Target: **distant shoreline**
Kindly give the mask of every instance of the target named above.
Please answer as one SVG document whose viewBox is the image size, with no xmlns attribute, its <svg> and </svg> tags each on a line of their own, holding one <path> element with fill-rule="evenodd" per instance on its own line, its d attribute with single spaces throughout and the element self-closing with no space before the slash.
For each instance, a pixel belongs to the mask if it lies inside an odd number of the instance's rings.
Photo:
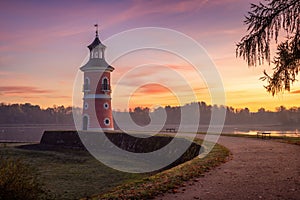
<svg viewBox="0 0 300 200">
<path fill-rule="evenodd" d="M 44 131 L 47 130 L 77 130 L 73 124 L 0 124 L 0 141 L 7 142 L 7 141 L 20 142 L 39 142 L 41 138 Z M 241 134 L 254 135 L 258 131 L 267 131 L 272 133 L 272 135 L 279 135 L 293 137 L 300 137 L 300 126 L 293 126 L 274 124 L 267 124 L 263 125 L 259 124 L 254 125 L 252 124 L 237 124 L 235 125 L 224 125 L 222 133 L 227 134 Z M 208 125 L 199 125 L 198 132 L 207 132 Z M 174 128 L 178 131 L 179 126 L 176 124 L 166 124 L 162 130 L 170 127 Z M 131 130 L 130 127 L 124 127 L 128 130 Z"/>
</svg>

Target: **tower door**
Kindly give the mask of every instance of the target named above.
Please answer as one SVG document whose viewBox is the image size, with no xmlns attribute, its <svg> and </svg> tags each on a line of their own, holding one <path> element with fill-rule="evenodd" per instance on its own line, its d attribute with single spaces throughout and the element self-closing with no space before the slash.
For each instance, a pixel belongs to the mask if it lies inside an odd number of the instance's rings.
<svg viewBox="0 0 300 200">
<path fill-rule="evenodd" d="M 88 126 L 88 118 L 89 117 L 85 116 L 83 118 L 83 130 L 87 130 Z"/>
</svg>

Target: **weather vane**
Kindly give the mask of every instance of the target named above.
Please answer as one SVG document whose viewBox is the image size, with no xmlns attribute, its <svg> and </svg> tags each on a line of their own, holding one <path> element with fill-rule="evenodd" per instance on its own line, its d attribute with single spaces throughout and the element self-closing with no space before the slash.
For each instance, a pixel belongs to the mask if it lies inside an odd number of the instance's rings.
<svg viewBox="0 0 300 200">
<path fill-rule="evenodd" d="M 94 24 L 94 25 L 96 28 L 96 37 L 98 37 L 98 24 Z"/>
</svg>

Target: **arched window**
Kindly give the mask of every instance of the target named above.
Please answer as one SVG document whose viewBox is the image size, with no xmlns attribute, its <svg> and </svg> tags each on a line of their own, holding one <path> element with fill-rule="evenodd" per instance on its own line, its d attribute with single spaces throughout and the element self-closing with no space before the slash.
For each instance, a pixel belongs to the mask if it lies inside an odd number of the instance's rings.
<svg viewBox="0 0 300 200">
<path fill-rule="evenodd" d="M 86 77 L 84 81 L 84 90 L 86 91 L 90 89 L 90 81 L 88 77 Z"/>
<path fill-rule="evenodd" d="M 93 58 L 99 58 L 99 53 L 100 52 L 96 51 L 95 50 Z"/>
<path fill-rule="evenodd" d="M 91 51 L 90 56 L 92 59 L 94 58 L 98 58 L 102 55 L 100 55 L 100 51 L 99 47 L 96 47 Z"/>
<path fill-rule="evenodd" d="M 108 78 L 106 77 L 105 76 L 102 80 L 102 90 L 105 91 L 109 91 L 110 89 L 108 81 Z"/>
<path fill-rule="evenodd" d="M 83 128 L 82 126 L 83 130 L 87 130 L 88 128 L 88 122 L 89 124 L 88 120 L 89 122 L 88 116 L 84 116 L 83 119 Z"/>
</svg>

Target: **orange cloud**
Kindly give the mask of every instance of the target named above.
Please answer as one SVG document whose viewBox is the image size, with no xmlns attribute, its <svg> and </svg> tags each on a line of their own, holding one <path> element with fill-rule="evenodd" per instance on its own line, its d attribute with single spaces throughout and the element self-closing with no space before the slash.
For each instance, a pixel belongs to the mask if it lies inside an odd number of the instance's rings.
<svg viewBox="0 0 300 200">
<path fill-rule="evenodd" d="M 189 65 L 176 65 L 171 64 L 167 65 L 167 66 L 172 69 L 182 71 L 180 70 L 187 71 L 195 71 L 194 67 L 191 65 L 187 66 Z"/>
<path fill-rule="evenodd" d="M 148 84 L 146 85 L 145 85 L 138 89 L 134 94 L 134 96 L 141 96 L 149 94 L 151 95 L 160 94 L 170 93 L 170 90 L 167 88 L 158 84 Z"/>
<path fill-rule="evenodd" d="M 295 90 L 290 93 L 294 94 L 300 94 L 300 90 Z"/>
<path fill-rule="evenodd" d="M 177 97 L 167 88 L 161 85 L 157 84 L 148 84 L 141 87 L 134 92 L 130 98 L 129 104 L 129 108 L 133 108 L 138 106 L 143 107 L 147 107 L 151 108 L 151 107 L 159 105 L 161 106 L 172 105 L 178 105 L 179 103 Z"/>
<path fill-rule="evenodd" d="M 28 86 L 0 86 L 0 95 L 10 96 L 13 95 L 20 95 L 37 94 L 44 94 L 53 93 L 53 90 L 49 90 L 41 89 L 36 87 Z"/>
</svg>

